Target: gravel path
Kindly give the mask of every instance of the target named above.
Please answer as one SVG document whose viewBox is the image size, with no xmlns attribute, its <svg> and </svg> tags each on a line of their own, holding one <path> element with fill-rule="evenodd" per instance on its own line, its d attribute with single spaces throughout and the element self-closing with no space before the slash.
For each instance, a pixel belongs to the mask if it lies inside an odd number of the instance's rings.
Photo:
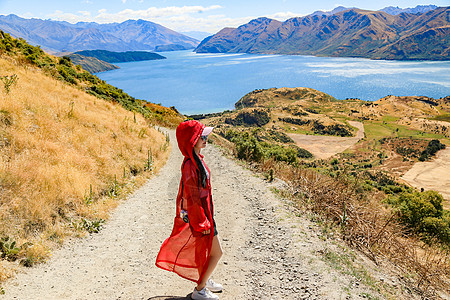
<svg viewBox="0 0 450 300">
<path fill-rule="evenodd" d="M 270 188 L 280 183 L 269 184 L 221 154 L 214 146 L 209 145 L 203 152 L 206 161 L 212 172 L 212 182 L 217 224 L 224 255 L 213 275 L 214 279 L 224 285 L 225 291 L 218 296 L 223 299 L 362 299 L 365 293 L 374 294 L 351 276 L 342 275 L 324 263 L 320 256 L 325 250 L 334 247 L 334 243 L 323 241 L 317 227 L 306 218 L 295 217 L 290 207 L 271 192 Z M 172 145 L 173 150 L 167 163 L 156 176 L 139 189 L 118 207 L 100 233 L 90 235 L 85 238 L 67 241 L 62 248 L 55 251 L 48 262 L 33 268 L 25 269 L 14 278 L 3 285 L 6 294 L 0 298 L 11 299 L 189 299 L 194 285 L 172 273 L 158 269 L 153 263 L 162 242 L 171 232 L 174 213 L 174 203 L 179 182 L 182 157 L 176 145 Z M 174 131 L 170 131 L 171 141 L 175 141 Z"/>
</svg>

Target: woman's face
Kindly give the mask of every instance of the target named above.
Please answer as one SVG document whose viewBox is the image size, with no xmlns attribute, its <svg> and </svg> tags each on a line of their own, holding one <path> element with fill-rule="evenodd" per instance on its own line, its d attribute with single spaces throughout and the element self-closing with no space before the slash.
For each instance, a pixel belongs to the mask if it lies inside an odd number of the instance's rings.
<svg viewBox="0 0 450 300">
<path fill-rule="evenodd" d="M 200 151 L 200 149 L 205 148 L 207 143 L 207 136 L 201 136 L 198 140 L 195 146 L 193 147 L 198 151 Z"/>
</svg>

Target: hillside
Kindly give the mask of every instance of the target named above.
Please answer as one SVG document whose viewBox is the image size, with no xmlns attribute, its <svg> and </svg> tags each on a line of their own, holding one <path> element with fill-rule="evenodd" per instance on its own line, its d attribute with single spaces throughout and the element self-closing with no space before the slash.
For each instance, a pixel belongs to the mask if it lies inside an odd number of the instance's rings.
<svg viewBox="0 0 450 300">
<path fill-rule="evenodd" d="M 312 212 L 324 232 L 336 230 L 340 238 L 353 248 L 363 253 L 380 267 L 388 260 L 393 268 L 387 268 L 410 287 L 414 286 L 423 298 L 447 299 L 450 292 L 450 270 L 448 249 L 450 245 L 450 207 L 448 171 L 450 167 L 449 130 L 450 98 L 406 97 L 387 96 L 374 102 L 368 102 L 357 99 L 338 100 L 329 95 L 310 88 L 274 88 L 265 90 L 256 90 L 242 97 L 236 104 L 236 110 L 206 115 L 190 116 L 216 128 L 214 143 L 223 147 L 224 151 L 242 161 L 270 182 L 278 178 L 287 185 L 277 193 L 292 200 L 295 206 L 300 208 L 300 216 Z M 418 178 L 418 171 L 427 175 Z M 412 169 L 422 163 L 420 168 Z"/>
<path fill-rule="evenodd" d="M 338 100 L 328 94 L 309 88 L 273 88 L 265 90 L 256 90 L 243 96 L 235 105 L 236 110 L 224 113 L 212 118 L 217 125 L 226 126 L 226 124 L 236 125 L 236 119 L 240 114 L 247 112 L 265 117 L 255 118 L 252 125 L 252 119 L 243 120 L 239 125 L 246 126 L 257 125 L 284 130 L 288 132 L 315 131 L 314 123 L 320 122 L 325 125 L 337 125 L 344 126 L 347 120 L 354 120 L 368 123 L 381 121 L 388 116 L 394 119 L 393 123 L 399 126 L 404 126 L 411 130 L 427 132 L 431 134 L 438 134 L 450 139 L 450 128 L 448 122 L 448 115 L 450 111 L 450 101 L 449 97 L 437 99 L 421 96 L 398 97 L 394 96 L 388 96 L 373 102 L 369 102 L 357 99 Z M 343 135 L 352 135 L 352 129 L 348 127 L 349 133 L 342 132 Z M 339 135 L 337 131 L 334 135 Z"/>
<path fill-rule="evenodd" d="M 17 38 L 22 38 L 34 45 L 40 45 L 44 50 L 56 53 L 59 52 L 73 52 L 83 50 L 104 50 L 121 52 L 126 51 L 153 50 L 158 46 L 175 46 L 184 49 L 190 49 L 195 48 L 198 44 L 197 40 L 174 31 L 155 23 L 142 20 L 128 20 L 122 23 L 100 24 L 94 22 L 88 23 L 82 22 L 74 24 L 49 20 L 31 19 L 25 19 L 14 15 L 0 16 L 0 30 L 7 32 Z"/>
<path fill-rule="evenodd" d="M 81 51 L 65 55 L 70 58 L 75 65 L 79 65 L 85 70 L 91 73 L 91 74 L 120 68 L 115 65 L 111 64 L 113 63 L 137 61 L 165 59 L 165 57 L 161 55 L 155 53 L 144 51 L 137 51 L 115 52 L 104 50 L 85 50 Z"/>
<path fill-rule="evenodd" d="M 62 243 L 65 238 L 99 230 L 111 211 L 123 197 L 140 185 L 164 164 L 168 154 L 168 138 L 156 129 L 154 125 L 175 126 L 182 119 L 174 110 L 133 98 L 85 71 L 79 66 L 75 67 L 68 59 L 49 56 L 41 50 L 0 31 L 0 67 L 2 71 L 0 89 L 0 194 L 2 208 L 0 212 L 1 252 L 0 281 L 9 276 L 18 263 L 29 266 L 46 260 L 53 248 Z"/>
<path fill-rule="evenodd" d="M 436 99 L 425 97 L 404 97 L 388 96 L 373 102 L 368 102 L 357 99 L 338 100 L 327 94 L 310 88 L 274 88 L 265 90 L 256 90 L 242 97 L 236 104 L 236 110 L 216 114 L 192 116 L 203 120 L 216 128 L 215 132 L 230 140 L 242 133 L 249 132 L 261 143 L 262 148 L 270 157 L 294 163 L 296 159 L 321 160 L 329 161 L 334 158 L 351 154 L 353 158 L 347 161 L 352 163 L 354 168 L 370 169 L 385 172 L 397 180 L 409 170 L 415 162 L 429 160 L 431 156 L 421 156 L 431 139 L 438 139 L 449 146 L 450 142 L 450 125 L 448 117 L 450 112 L 450 97 Z M 450 188 L 443 182 L 437 190 L 446 195 L 450 194 Z M 446 198 L 444 206 L 450 208 L 450 198 Z M 278 150 L 272 149 L 269 144 L 276 145 Z M 257 160 L 264 157 L 264 153 L 259 157 L 253 157 Z M 384 158 L 381 162 L 378 157 Z M 281 150 L 279 154 L 274 153 Z"/>
<path fill-rule="evenodd" d="M 98 59 L 98 58 L 80 55 L 80 54 L 73 53 L 73 54 L 68 55 L 73 63 L 73 64 L 78 65 L 79 65 L 85 70 L 92 74 L 96 73 L 110 70 L 119 69 L 117 66 L 107 62 Z"/>
<path fill-rule="evenodd" d="M 72 54 L 80 55 L 88 57 L 93 57 L 105 62 L 112 63 L 126 62 L 139 61 L 152 60 L 165 59 L 167 58 L 156 53 L 144 51 L 137 51 L 115 52 L 103 50 L 84 50 L 82 51 L 78 51 Z"/>
<path fill-rule="evenodd" d="M 450 60 L 450 20 L 449 15 L 450 7 L 441 7 L 422 14 L 414 14 L 402 13 L 398 15 L 393 15 L 380 11 L 375 12 L 356 9 L 345 10 L 331 15 L 312 15 L 294 18 L 281 22 L 266 18 L 259 18 L 237 28 L 226 28 L 202 41 L 195 51 L 199 53 L 236 53 L 287 54 L 348 57 L 362 57 L 374 59 L 420 60 Z"/>
</svg>

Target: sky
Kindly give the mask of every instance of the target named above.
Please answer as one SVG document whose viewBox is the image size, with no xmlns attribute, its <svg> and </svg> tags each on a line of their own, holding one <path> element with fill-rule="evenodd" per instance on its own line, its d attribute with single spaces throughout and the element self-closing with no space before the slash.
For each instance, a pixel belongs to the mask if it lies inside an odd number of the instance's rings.
<svg viewBox="0 0 450 300">
<path fill-rule="evenodd" d="M 259 17 L 267 17 L 283 21 L 290 18 L 305 16 L 318 10 L 329 11 L 339 6 L 350 7 L 356 7 L 369 10 L 378 10 L 388 6 L 404 8 L 433 4 L 437 6 L 450 6 L 450 0 L 434 0 L 427 2 L 412 0 L 372 0 L 368 1 L 336 0 L 193 0 L 189 1 L 177 0 L 0 0 L 0 15 L 15 14 L 24 18 L 50 19 L 75 23 L 79 21 L 105 23 L 122 22 L 129 19 L 142 19 L 154 22 L 179 32 L 196 31 L 215 33 L 225 27 L 237 27 Z"/>
</svg>

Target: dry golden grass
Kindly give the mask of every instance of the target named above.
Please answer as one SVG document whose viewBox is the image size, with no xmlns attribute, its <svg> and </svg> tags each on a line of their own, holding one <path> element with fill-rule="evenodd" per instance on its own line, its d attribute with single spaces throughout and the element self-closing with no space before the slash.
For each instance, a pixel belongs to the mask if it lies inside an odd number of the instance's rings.
<svg viewBox="0 0 450 300">
<path fill-rule="evenodd" d="M 68 85 L 44 75 L 40 70 L 27 66 L 22 66 L 11 59 L 0 58 L 0 75 L 9 75 L 16 74 L 18 78 L 17 84 L 11 87 L 11 91 L 8 95 L 0 84 L 0 237 L 7 236 L 12 237 L 20 245 L 26 242 L 33 242 L 32 246 L 21 252 L 20 256 L 34 262 L 45 259 L 54 242 L 61 242 L 64 237 L 77 231 L 70 223 L 79 222 L 81 218 L 92 219 L 106 219 L 109 211 L 118 203 L 111 194 L 124 194 L 145 181 L 153 173 L 144 170 L 150 150 L 153 158 L 153 170 L 158 170 L 164 163 L 168 155 L 166 137 L 155 129 L 140 115 L 123 109 L 120 105 L 100 100 Z M 0 268 L 0 279 L 7 277 L 9 272 L 4 263 Z"/>
<path fill-rule="evenodd" d="M 369 195 L 358 192 L 355 184 L 346 180 L 345 176 L 335 178 L 307 169 L 290 167 L 273 161 L 267 161 L 258 167 L 265 173 L 272 169 L 275 175 L 288 183 L 290 189 L 286 192 L 285 196 L 291 197 L 302 207 L 314 212 L 340 227 L 343 240 L 354 248 L 358 249 L 383 269 L 388 268 L 400 278 L 410 288 L 427 299 L 439 299 L 439 293 L 450 294 L 450 253 L 438 246 L 427 245 L 410 235 L 406 229 L 396 221 L 395 211 L 383 205 L 376 195 Z"/>
</svg>

